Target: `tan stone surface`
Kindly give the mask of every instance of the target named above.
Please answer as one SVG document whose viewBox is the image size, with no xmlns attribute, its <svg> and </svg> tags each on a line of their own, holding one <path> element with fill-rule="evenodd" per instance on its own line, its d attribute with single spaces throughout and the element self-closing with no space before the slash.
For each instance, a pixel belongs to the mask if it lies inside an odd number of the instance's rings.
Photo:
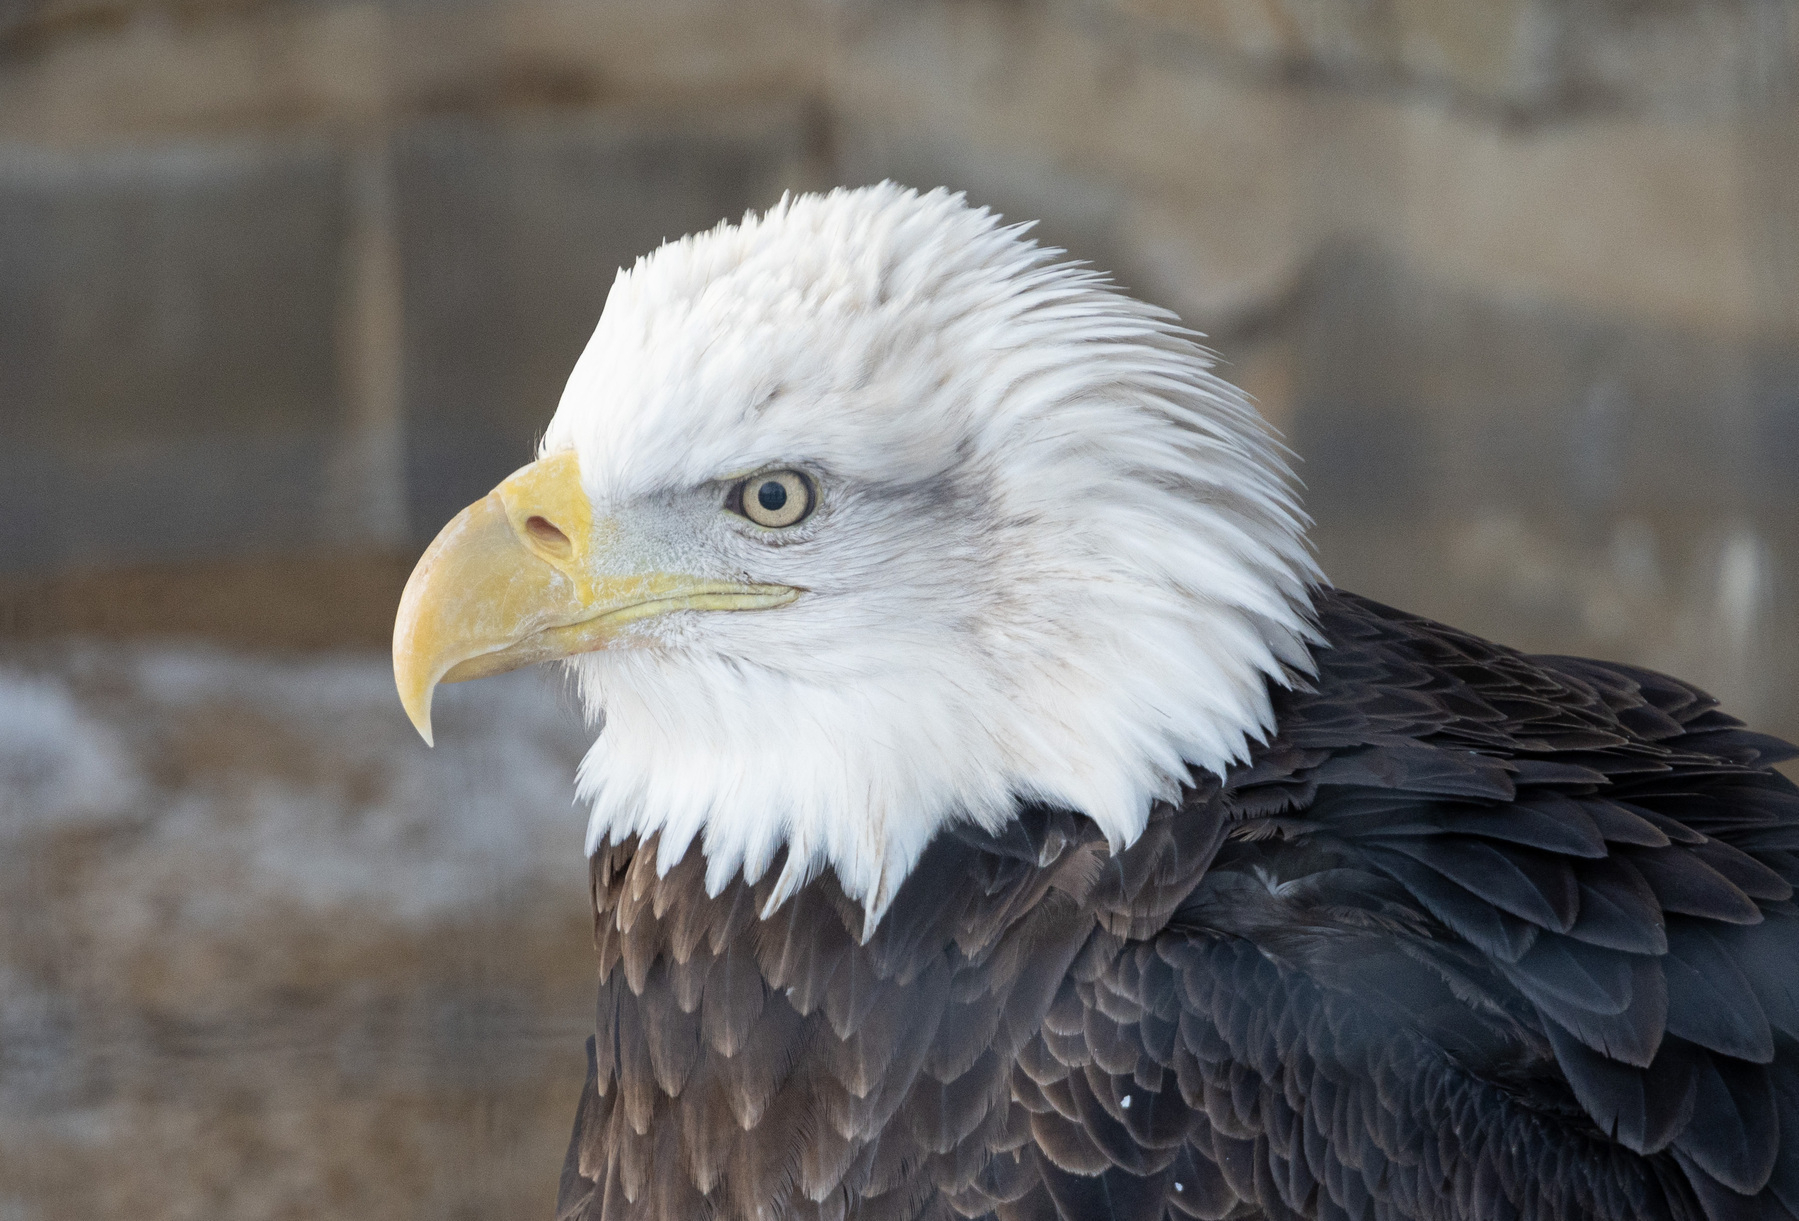
<svg viewBox="0 0 1799 1221">
<path fill-rule="evenodd" d="M 1726 123 L 1649 123 L 1600 118 L 1529 131 L 1482 128 L 1442 113 L 1411 109 L 1392 117 L 1398 128 L 1390 138 L 1395 188 L 1377 238 L 1420 267 L 1502 296 L 1584 307 L 1661 323 L 1682 323 L 1747 336 L 1779 325 L 1753 280 L 1754 234 L 1742 132 Z"/>
<path fill-rule="evenodd" d="M 576 0 L 405 6 L 364 3 L 94 7 L 114 20 L 45 17 L 0 69 L 0 140 L 64 147 L 295 128 L 354 129 L 436 115 L 816 97 L 845 124 L 899 126 L 909 141 L 964 145 L 986 163 L 1041 162 L 1049 172 L 1104 182 L 1123 275 L 1170 285 L 1217 276 L 1219 286 L 1168 292 L 1218 327 L 1244 316 L 1249 291 L 1276 292 L 1318 242 L 1346 234 L 1369 238 L 1470 283 L 1662 321 L 1698 319 L 1742 333 L 1783 323 L 1750 281 L 1757 249 L 1741 126 L 1793 79 L 1799 21 L 1757 22 L 1753 6 L 1683 4 L 1632 14 L 1522 0 L 1505 3 L 1289 4 L 1282 0 L 1095 0 L 1091 3 L 836 5 L 810 0 L 581 3 Z M 1180 54 L 1183 39 L 1254 63 L 1310 65 L 1325 76 L 1237 72 L 1199 52 Z M 1399 73 L 1400 88 L 1326 87 L 1332 71 L 1359 67 Z M 1495 103 L 1497 110 L 1464 107 L 1432 80 Z M 1626 105 L 1616 81 L 1662 90 Z M 1510 122 L 1505 106 L 1526 106 L 1531 122 Z M 1173 243 L 1169 216 L 1190 231 Z"/>
<path fill-rule="evenodd" d="M 588 106 L 623 100 L 692 101 L 709 97 L 786 96 L 805 91 L 818 63 L 818 13 L 806 0 L 667 0 L 633 0 L 399 5 L 350 1 L 314 4 L 216 4 L 184 13 L 179 6 L 145 3 L 99 9 L 106 19 L 44 23 L 45 30 L 0 59 L 0 138 L 69 148 L 173 136 L 320 127 L 339 130 L 432 113 Z"/>
<path fill-rule="evenodd" d="M 1564 123 L 1517 125 L 1417 96 L 1287 87 L 1279 80 L 1203 71 L 1114 31 L 1021 7 L 918 3 L 846 24 L 832 78 L 832 96 L 852 120 L 904 131 L 908 142 L 967 146 L 965 160 L 999 167 L 1032 158 L 1077 181 L 1101 183 L 1110 200 L 1102 224 L 1126 282 L 1151 282 L 1207 329 L 1227 328 L 1253 310 L 1242 303 L 1259 288 L 1262 304 L 1277 299 L 1322 242 L 1371 241 L 1431 273 L 1498 293 L 1596 309 L 1649 322 L 1690 322 L 1740 335 L 1787 325 L 1752 275 L 1758 248 L 1743 127 L 1730 112 L 1676 122 L 1657 116 L 1574 112 Z M 1055 211 L 1055 186 L 1046 184 L 1039 210 Z"/>
<path fill-rule="evenodd" d="M 1666 115 L 1727 114 L 1741 106 L 1754 84 L 1755 62 L 1773 41 L 1775 54 L 1793 58 L 1795 29 L 1779 20 L 1778 7 L 1738 3 L 1570 3 L 1553 0 L 1394 0 L 1385 4 L 1317 3 L 1312 0 L 1071 0 L 1066 6 L 1102 25 L 1124 24 L 1146 39 L 1172 41 L 1177 48 L 1240 71 L 1300 76 L 1389 93 L 1407 93 L 1513 120 L 1554 122 L 1581 111 L 1623 111 Z"/>
</svg>

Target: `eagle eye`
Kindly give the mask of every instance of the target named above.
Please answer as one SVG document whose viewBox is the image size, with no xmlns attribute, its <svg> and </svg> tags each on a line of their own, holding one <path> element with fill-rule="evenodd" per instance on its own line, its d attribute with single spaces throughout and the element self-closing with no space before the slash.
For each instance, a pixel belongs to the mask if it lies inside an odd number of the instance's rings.
<svg viewBox="0 0 1799 1221">
<path fill-rule="evenodd" d="M 805 519 L 814 508 L 816 497 L 812 483 L 808 477 L 795 470 L 777 470 L 756 475 L 741 481 L 733 487 L 727 506 L 759 526 L 771 529 L 790 527 Z"/>
</svg>

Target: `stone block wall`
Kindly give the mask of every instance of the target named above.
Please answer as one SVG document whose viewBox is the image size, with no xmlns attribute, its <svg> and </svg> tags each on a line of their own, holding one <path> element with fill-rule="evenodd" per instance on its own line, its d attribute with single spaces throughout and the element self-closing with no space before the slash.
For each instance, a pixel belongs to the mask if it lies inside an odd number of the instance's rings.
<svg viewBox="0 0 1799 1221">
<path fill-rule="evenodd" d="M 1210 340 L 1302 457 L 1323 560 L 1336 580 L 1527 647 L 1600 652 L 1683 672 L 1775 727 L 1799 728 L 1799 625 L 1793 599 L 1799 454 L 1799 19 L 1783 0 L 1504 0 L 895 0 L 472 0 L 439 4 L 338 0 L 10 0 L 0 23 L 0 574 L 314 548 L 406 550 L 528 453 L 619 266 L 662 240 L 772 202 L 783 190 L 881 178 L 960 187 L 1178 311 Z"/>
<path fill-rule="evenodd" d="M 793 106 L 777 106 L 683 121 L 658 114 L 540 117 L 527 124 L 496 125 L 461 119 L 426 120 L 396 137 L 391 153 L 404 316 L 402 351 L 405 517 L 417 539 L 427 539 L 445 520 L 531 456 L 570 369 L 598 318 L 615 271 L 669 238 L 705 228 L 777 199 L 801 179 L 805 133 Z"/>
</svg>

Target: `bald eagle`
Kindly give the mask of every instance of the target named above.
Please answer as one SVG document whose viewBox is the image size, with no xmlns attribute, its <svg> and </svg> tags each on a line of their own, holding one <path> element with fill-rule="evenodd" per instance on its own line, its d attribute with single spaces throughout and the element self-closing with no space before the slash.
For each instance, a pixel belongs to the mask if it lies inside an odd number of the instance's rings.
<svg viewBox="0 0 1799 1221">
<path fill-rule="evenodd" d="M 1179 323 L 954 196 L 885 186 L 809 197 L 663 247 L 620 275 L 533 461 L 450 522 L 418 563 L 399 609 L 393 654 L 401 701 L 428 742 L 433 687 L 556 658 L 569 668 L 599 734 L 580 767 L 601 988 L 587 1077 L 561 1182 L 559 1218 L 1043 1219 L 1799 1218 L 1799 791 L 1769 765 L 1793 754 L 1682 682 L 1621 664 L 1517 652 L 1330 587 L 1314 563 L 1284 452 Z"/>
</svg>

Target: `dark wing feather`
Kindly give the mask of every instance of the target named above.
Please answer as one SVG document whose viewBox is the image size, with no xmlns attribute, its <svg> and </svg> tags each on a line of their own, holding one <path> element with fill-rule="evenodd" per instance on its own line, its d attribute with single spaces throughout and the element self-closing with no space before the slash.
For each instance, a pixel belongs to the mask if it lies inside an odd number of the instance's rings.
<svg viewBox="0 0 1799 1221">
<path fill-rule="evenodd" d="M 1586 661 L 1528 658 L 1340 594 L 1327 599 L 1321 622 L 1334 644 L 1312 689 L 1281 697 L 1281 736 L 1203 801 L 1229 810 L 1230 837 L 1156 941 L 1156 961 L 1175 977 L 1153 983 L 1128 942 L 1099 975 L 1077 976 L 1020 1062 L 1021 1096 L 1042 1080 L 1076 1078 L 1085 1167 L 1107 1155 L 1079 1206 L 1164 1184 L 1173 1215 L 1222 1217 L 1250 1207 L 1269 1217 L 1710 1217 L 1784 1215 L 1799 1184 L 1799 921 L 1791 914 L 1792 828 L 1799 827 L 1799 792 L 1763 768 L 1779 744 L 1741 731 L 1703 696 L 1672 680 Z M 1171 1162 L 1109 1102 L 1133 1090 L 1146 1115 L 1166 1116 L 1176 1091 L 1192 1117 Z M 1179 996 L 1178 1021 L 1155 1016 L 1157 997 Z M 1051 1193 L 1070 1210 L 1077 1195 L 1062 1183 Z"/>
<path fill-rule="evenodd" d="M 1656 956 L 1666 953 L 1668 946 L 1665 917 L 1653 890 L 1637 869 L 1615 852 L 1602 860 L 1582 863 L 1578 870 L 1580 915 L 1568 935 L 1593 945 L 1628 953 Z"/>
<path fill-rule="evenodd" d="M 1774 1059 L 1774 1040 L 1768 1017 L 1733 955 L 1704 922 L 1681 917 L 1670 924 L 1668 955 L 1662 960 L 1669 987 L 1668 1032 L 1723 1055 L 1765 1065 Z"/>
</svg>

